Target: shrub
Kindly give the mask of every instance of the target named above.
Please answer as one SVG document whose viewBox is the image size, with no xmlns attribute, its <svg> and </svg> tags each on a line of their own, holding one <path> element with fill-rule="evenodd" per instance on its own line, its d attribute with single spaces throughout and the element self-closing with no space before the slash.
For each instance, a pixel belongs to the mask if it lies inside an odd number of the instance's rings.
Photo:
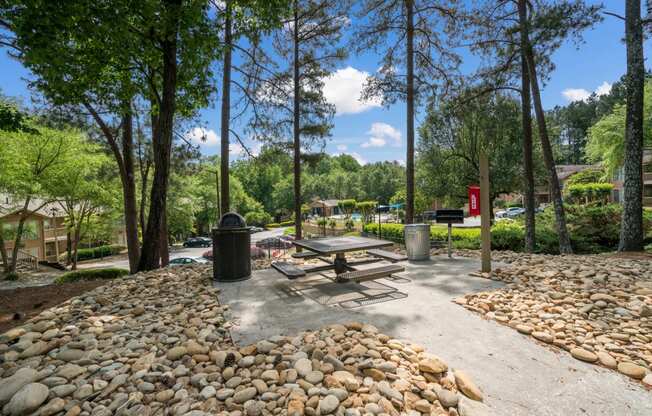
<svg viewBox="0 0 652 416">
<path fill-rule="evenodd" d="M 244 218 L 247 224 L 247 225 L 262 226 L 272 221 L 271 215 L 265 212 L 261 211 L 253 211 L 247 213 Z"/>
<path fill-rule="evenodd" d="M 286 220 L 288 221 L 284 221 L 280 222 L 279 226 L 284 227 L 291 226 L 295 225 L 295 221 L 293 220 Z"/>
<path fill-rule="evenodd" d="M 491 230 L 491 245 L 493 249 L 500 250 L 510 250 L 517 251 L 521 250 L 524 245 L 524 228 L 519 222 L 508 220 L 504 220 L 496 223 Z"/>
<path fill-rule="evenodd" d="M 74 271 L 66 273 L 56 279 L 55 283 L 59 284 L 84 280 L 107 279 L 112 279 L 124 276 L 129 274 L 128 270 L 116 268 L 108 268 L 104 269 L 95 269 Z"/>
<path fill-rule="evenodd" d="M 284 236 L 295 235 L 295 228 L 293 225 L 292 227 L 288 227 L 288 228 L 284 230 L 283 234 Z"/>
<path fill-rule="evenodd" d="M 104 245 L 92 248 L 78 248 L 77 255 L 78 261 L 100 258 L 105 257 L 112 255 L 118 254 L 127 248 L 120 245 Z M 59 260 L 66 260 L 66 253 L 64 253 L 59 256 Z"/>
<path fill-rule="evenodd" d="M 354 227 L 354 222 L 350 219 L 345 222 L 345 227 L 348 232 L 352 231 Z"/>
<path fill-rule="evenodd" d="M 337 224 L 336 220 L 335 219 L 331 219 L 328 224 L 332 231 L 333 230 L 336 228 Z"/>
<path fill-rule="evenodd" d="M 595 253 L 616 250 L 619 242 L 620 226 L 620 220 L 622 213 L 622 207 L 617 204 L 595 205 L 576 205 L 566 204 L 567 223 L 573 249 L 577 253 Z M 492 248 L 498 250 L 506 250 L 521 251 L 524 246 L 524 227 L 521 221 L 504 220 L 496 223 L 492 228 Z M 549 207 L 544 212 L 537 215 L 536 222 L 535 251 L 539 253 L 554 254 L 559 254 L 558 236 L 553 208 Z M 480 230 L 476 228 L 453 228 L 452 233 L 453 247 L 458 248 L 478 249 L 480 245 Z M 382 238 L 400 243 L 404 243 L 403 224 L 382 224 Z M 434 226 L 431 229 L 431 240 L 443 242 L 447 241 L 447 228 Z M 644 210 L 644 228 L 647 232 L 648 238 L 652 238 L 652 210 Z M 371 223 L 364 226 L 364 231 L 378 236 L 378 224 Z"/>
<path fill-rule="evenodd" d="M 609 197 L 613 189 L 613 184 L 609 183 L 580 183 L 566 186 L 565 192 L 568 196 L 570 202 L 581 204 L 587 204 L 596 202 L 601 203 L 606 203 L 609 199 Z"/>
<path fill-rule="evenodd" d="M 569 177 L 566 182 L 567 185 L 583 184 L 592 183 L 603 183 L 606 175 L 607 177 L 605 170 L 601 168 L 592 168 L 574 174 Z"/>
<path fill-rule="evenodd" d="M 278 223 L 270 223 L 265 225 L 265 228 L 279 228 L 281 225 Z"/>
</svg>

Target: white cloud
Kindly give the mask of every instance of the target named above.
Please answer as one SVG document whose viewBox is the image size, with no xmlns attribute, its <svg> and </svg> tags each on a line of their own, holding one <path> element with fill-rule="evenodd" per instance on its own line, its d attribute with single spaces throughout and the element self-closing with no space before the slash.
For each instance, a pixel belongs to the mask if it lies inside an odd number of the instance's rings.
<svg viewBox="0 0 652 416">
<path fill-rule="evenodd" d="M 562 91 L 562 95 L 570 102 L 579 101 L 586 101 L 590 97 L 592 93 L 582 88 L 570 88 Z M 612 86 L 613 85 L 605 81 L 595 89 L 594 93 L 598 96 L 608 94 L 611 90 Z"/>
<path fill-rule="evenodd" d="M 575 89 L 571 88 L 569 89 L 565 89 L 562 94 L 569 102 L 580 101 L 584 101 L 589 98 L 590 92 L 584 89 Z"/>
<path fill-rule="evenodd" d="M 364 82 L 369 75 L 369 72 L 361 71 L 349 66 L 338 70 L 324 80 L 324 95 L 327 101 L 335 105 L 337 115 L 346 114 L 354 114 L 366 111 L 372 108 L 381 106 L 381 99 L 376 99 L 365 101 L 361 101 L 361 94 Z"/>
<path fill-rule="evenodd" d="M 242 156 L 246 153 L 244 148 L 238 143 L 230 143 L 229 146 L 229 154 L 231 155 L 238 156 Z"/>
<path fill-rule="evenodd" d="M 609 94 L 611 90 L 612 86 L 613 85 L 605 81 L 595 90 L 596 95 L 600 96 L 603 95 Z"/>
<path fill-rule="evenodd" d="M 364 165 L 367 164 L 367 161 L 359 154 L 355 152 L 350 153 L 348 154 L 353 157 L 360 165 Z"/>
<path fill-rule="evenodd" d="M 384 147 L 387 143 L 391 143 L 395 147 L 401 146 L 402 136 L 400 131 L 387 123 L 377 122 L 372 124 L 371 128 L 367 133 L 369 139 L 361 144 L 361 147 L 365 148 L 372 147 Z"/>
<path fill-rule="evenodd" d="M 363 148 L 374 147 L 384 147 L 386 143 L 386 140 L 382 138 L 378 137 L 370 137 L 368 141 L 361 144 L 362 149 Z"/>
<path fill-rule="evenodd" d="M 336 147 L 338 151 L 342 152 L 347 150 L 348 146 L 345 144 L 338 144 Z"/>
<path fill-rule="evenodd" d="M 208 147 L 218 146 L 219 141 L 217 133 L 211 129 L 206 129 L 202 127 L 194 127 L 189 131 L 185 135 L 186 139 L 193 143 L 197 145 Z"/>
</svg>

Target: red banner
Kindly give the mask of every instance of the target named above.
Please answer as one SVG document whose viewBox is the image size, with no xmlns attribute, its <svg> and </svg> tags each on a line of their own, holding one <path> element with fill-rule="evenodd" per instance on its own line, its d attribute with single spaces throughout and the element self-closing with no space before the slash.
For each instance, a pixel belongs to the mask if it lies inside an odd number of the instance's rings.
<svg viewBox="0 0 652 416">
<path fill-rule="evenodd" d="M 480 207 L 480 186 L 468 186 L 469 206 L 469 216 L 477 216 L 481 214 Z"/>
</svg>

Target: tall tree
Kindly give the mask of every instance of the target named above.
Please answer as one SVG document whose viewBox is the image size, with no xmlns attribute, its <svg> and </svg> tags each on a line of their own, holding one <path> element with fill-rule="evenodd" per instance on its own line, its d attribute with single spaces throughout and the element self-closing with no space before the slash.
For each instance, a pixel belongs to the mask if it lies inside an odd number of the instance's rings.
<svg viewBox="0 0 652 416">
<path fill-rule="evenodd" d="M 378 73 L 368 79 L 363 92 L 363 98 L 382 97 L 384 104 L 391 104 L 399 100 L 406 102 L 406 130 L 407 135 L 406 172 L 406 223 L 412 223 L 414 214 L 414 116 L 423 96 L 439 93 L 437 87 L 446 87 L 459 62 L 459 58 L 447 42 L 456 33 L 456 0 L 423 1 L 419 0 L 365 0 L 359 12 L 361 23 L 354 38 L 357 51 L 364 54 L 371 49 L 382 52 L 382 66 Z"/>
<path fill-rule="evenodd" d="M 471 23 L 475 29 L 471 31 L 471 41 L 473 49 L 490 58 L 490 64 L 483 67 L 478 75 L 483 82 L 489 84 L 489 91 L 496 89 L 508 89 L 520 91 L 524 108 L 528 99 L 524 94 L 531 95 L 548 178 L 548 183 L 554 206 L 561 253 L 568 253 L 572 251 L 569 235 L 567 230 L 564 210 L 551 142 L 541 101 L 539 83 L 540 79 L 545 80 L 554 66 L 550 59 L 553 52 L 560 47 L 568 37 L 579 41 L 583 30 L 593 25 L 600 20 L 599 11 L 601 6 L 587 6 L 583 0 L 541 0 L 534 2 L 523 0 L 482 1 L 481 6 L 472 11 Z M 524 89 L 523 76 L 528 78 L 529 92 Z M 520 78 L 520 85 L 514 85 L 514 80 Z M 526 181 L 526 186 L 531 186 L 531 182 Z"/>
<path fill-rule="evenodd" d="M 279 67 L 277 61 L 275 70 L 268 81 L 259 85 L 260 89 L 256 94 L 262 99 L 262 103 L 271 109 L 263 114 L 256 114 L 252 121 L 251 129 L 259 140 L 268 140 L 269 136 L 279 145 L 292 152 L 293 158 L 293 181 L 295 229 L 296 238 L 300 239 L 302 235 L 302 196 L 301 177 L 302 149 L 307 149 L 323 143 L 324 139 L 329 135 L 335 110 L 334 105 L 327 102 L 323 94 L 324 79 L 334 70 L 334 66 L 346 56 L 345 49 L 338 46 L 344 26 L 348 23 L 348 1 L 310 0 L 293 0 L 289 12 L 290 17 L 284 24 L 283 29 L 275 31 L 272 41 L 275 54 L 284 61 L 289 63 L 289 67 Z M 288 143 L 288 136 L 293 139 Z"/>
<path fill-rule="evenodd" d="M 643 103 L 645 75 L 643 47 L 643 23 L 641 17 L 641 0 L 625 0 L 625 38 L 627 53 L 626 95 L 625 147 L 624 156 L 624 192 L 619 251 L 639 251 L 643 249 L 644 232 L 643 225 L 642 209 L 643 186 L 642 176 L 643 144 Z"/>
<path fill-rule="evenodd" d="M 524 239 L 525 251 L 533 254 L 536 242 L 535 207 L 535 187 L 533 153 L 533 141 L 531 111 L 530 82 L 525 56 L 521 52 L 521 89 L 520 93 L 521 101 L 522 146 L 523 152 L 523 203 L 525 211 L 525 232 Z"/>
<path fill-rule="evenodd" d="M 524 48 L 522 52 L 528 72 L 539 136 L 541 143 L 544 161 L 548 172 L 548 184 L 554 208 L 559 241 L 560 253 L 565 254 L 573 253 L 569 234 L 566 223 L 566 218 L 563 203 L 561 188 L 557 174 L 554 158 L 546 124 L 545 115 L 542 104 L 533 47 L 530 41 L 530 32 L 529 21 L 527 15 L 527 0 L 518 0 L 519 18 L 519 27 L 522 44 Z"/>
<path fill-rule="evenodd" d="M 231 84 L 232 48 L 233 39 L 232 34 L 232 0 L 226 0 L 224 14 L 224 43 L 223 66 L 222 96 L 220 125 L 221 131 L 221 147 L 220 176 L 221 180 L 220 187 L 220 202 L 221 212 L 225 213 L 230 211 L 229 177 L 229 162 L 230 128 L 231 114 L 230 116 L 231 102 L 230 98 Z"/>
<path fill-rule="evenodd" d="M 220 132 L 221 163 L 220 168 L 220 204 L 222 213 L 230 210 L 230 197 L 229 174 L 230 160 L 229 156 L 230 136 L 234 136 L 245 151 L 252 157 L 251 153 L 241 138 L 231 127 L 232 122 L 247 113 L 256 113 L 258 104 L 254 91 L 258 84 L 265 81 L 261 74 L 270 72 L 261 50 L 260 35 L 280 25 L 281 19 L 286 14 L 290 0 L 258 0 L 254 2 L 249 1 L 227 0 L 223 2 L 211 0 L 220 14 L 219 24 L 223 24 L 223 44 Z M 236 89 L 237 100 L 232 100 L 231 87 Z M 239 58 L 234 62 L 233 55 Z M 232 108 L 236 110 L 232 116 Z"/>
</svg>

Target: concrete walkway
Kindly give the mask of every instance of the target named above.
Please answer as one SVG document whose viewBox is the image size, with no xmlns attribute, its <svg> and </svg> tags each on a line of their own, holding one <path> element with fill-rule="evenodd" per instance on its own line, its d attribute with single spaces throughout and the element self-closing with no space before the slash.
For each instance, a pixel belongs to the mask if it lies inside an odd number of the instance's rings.
<svg viewBox="0 0 652 416">
<path fill-rule="evenodd" d="M 402 298 L 350 309 L 319 304 L 341 298 L 343 292 L 359 293 L 360 285 L 331 283 L 327 279 L 311 282 L 311 290 L 298 291 L 303 285 L 288 280 L 273 270 L 257 271 L 249 281 L 217 285 L 221 288 L 220 302 L 230 304 L 236 326 L 231 330 L 234 341 L 242 345 L 277 334 L 291 335 L 300 331 L 338 322 L 359 321 L 372 324 L 390 336 L 422 344 L 429 351 L 441 357 L 452 367 L 467 371 L 485 393 L 485 401 L 497 415 L 550 416 L 597 415 L 632 416 L 652 415 L 652 394 L 618 373 L 575 360 L 567 353 L 554 351 L 513 330 L 483 318 L 453 303 L 452 299 L 464 294 L 500 287 L 499 283 L 467 275 L 479 267 L 477 259 L 454 259 L 436 258 L 429 262 L 406 265 L 407 282 L 380 281 L 408 295 Z M 365 291 L 372 295 L 378 291 Z"/>
</svg>

